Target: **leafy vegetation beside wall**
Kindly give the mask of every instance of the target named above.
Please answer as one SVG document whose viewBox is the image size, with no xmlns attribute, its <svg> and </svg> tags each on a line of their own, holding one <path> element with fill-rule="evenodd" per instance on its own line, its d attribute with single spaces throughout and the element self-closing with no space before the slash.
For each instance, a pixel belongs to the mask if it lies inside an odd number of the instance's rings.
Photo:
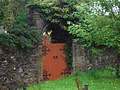
<svg viewBox="0 0 120 90">
<path fill-rule="evenodd" d="M 72 56 L 73 58 L 72 51 L 72 40 L 69 39 L 67 43 L 66 44 L 65 48 L 66 54 L 66 58 L 65 59 L 67 64 L 67 68 L 71 70 L 72 68 L 73 70 L 73 64 L 72 66 L 73 60 Z"/>
<path fill-rule="evenodd" d="M 27 9 L 26 5 L 28 4 L 28 1 L 14 0 L 7 1 L 7 0 L 5 1 L 0 1 L 0 6 L 1 14 L 0 12 L 1 17 L 0 17 L 1 19 L 0 26 L 2 26 L 4 30 L 4 32 L 0 33 L 0 45 L 1 45 L 11 50 L 15 50 L 17 48 L 23 48 L 27 50 L 27 49 L 31 49 L 38 45 L 39 41 L 38 40 L 38 36 L 36 28 L 34 27 L 29 26 L 27 20 Z"/>
</svg>

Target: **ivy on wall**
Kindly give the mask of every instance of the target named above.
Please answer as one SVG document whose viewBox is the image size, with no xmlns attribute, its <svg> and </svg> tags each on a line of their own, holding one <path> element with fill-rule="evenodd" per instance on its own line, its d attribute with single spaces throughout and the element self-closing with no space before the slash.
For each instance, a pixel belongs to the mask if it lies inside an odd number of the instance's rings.
<svg viewBox="0 0 120 90">
<path fill-rule="evenodd" d="M 72 55 L 72 40 L 69 39 L 67 43 L 66 44 L 65 48 L 66 54 L 65 61 L 66 59 L 67 67 L 68 69 L 72 69 L 73 68 L 72 63 L 73 62 Z"/>
</svg>

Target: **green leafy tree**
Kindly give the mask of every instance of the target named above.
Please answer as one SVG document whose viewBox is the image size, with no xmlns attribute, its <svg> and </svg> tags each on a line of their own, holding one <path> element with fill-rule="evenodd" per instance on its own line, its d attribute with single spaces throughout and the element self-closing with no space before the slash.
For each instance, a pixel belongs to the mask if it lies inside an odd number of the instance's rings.
<svg viewBox="0 0 120 90">
<path fill-rule="evenodd" d="M 85 2 L 77 7 L 79 11 L 73 13 L 78 17 L 79 17 L 79 22 L 70 26 L 69 27 L 68 31 L 75 36 L 80 43 L 83 47 L 87 47 L 91 48 L 92 51 L 95 51 L 95 49 L 98 53 L 98 50 L 96 50 L 96 48 L 99 49 L 100 52 L 102 47 L 104 51 L 105 49 L 106 48 L 114 48 L 118 58 L 117 57 L 116 64 L 116 74 L 119 78 L 120 76 L 120 69 L 119 71 L 120 63 L 120 30 L 120 26 L 119 28 L 120 22 L 120 10 L 119 6 L 120 2 L 117 0 L 106 0 L 104 1 L 100 0 L 96 2 L 94 0 L 91 2 L 89 1 Z"/>
<path fill-rule="evenodd" d="M 8 1 L 6 0 L 0 0 L 0 26 L 2 26 L 2 22 L 4 21 L 5 15 L 6 5 L 8 5 Z"/>
</svg>

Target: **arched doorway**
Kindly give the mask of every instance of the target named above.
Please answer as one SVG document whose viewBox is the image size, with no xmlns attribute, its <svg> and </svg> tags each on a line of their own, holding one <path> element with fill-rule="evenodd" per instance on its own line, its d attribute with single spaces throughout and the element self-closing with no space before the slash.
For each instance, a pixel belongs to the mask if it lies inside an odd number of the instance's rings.
<svg viewBox="0 0 120 90">
<path fill-rule="evenodd" d="M 38 15 L 41 14 L 39 11 L 35 10 L 36 5 L 31 5 L 27 8 L 29 8 L 29 14 L 28 18 L 30 25 L 35 26 L 36 26 L 37 29 L 39 34 L 39 40 L 40 42 L 38 46 L 38 57 L 37 59 L 39 64 L 38 66 L 39 70 L 38 79 L 39 83 L 41 80 L 53 80 L 61 77 L 70 74 L 70 71 L 72 62 L 72 56 L 69 56 L 69 60 L 71 58 L 71 60 L 68 61 L 70 62 L 67 62 L 68 60 L 66 62 L 65 55 L 65 54 L 60 54 L 59 56 L 60 56 L 64 57 L 64 60 L 62 59 L 60 59 L 64 61 L 63 64 L 64 62 L 64 68 L 62 68 L 62 73 L 60 70 L 59 75 L 59 77 L 50 78 L 52 74 L 51 73 L 50 71 L 49 73 L 49 70 L 44 69 L 45 63 L 43 57 L 44 59 L 44 51 L 46 51 L 47 50 L 51 55 L 52 53 L 56 54 L 55 52 L 59 52 L 58 51 L 59 50 L 61 50 L 59 53 L 62 53 L 64 49 L 63 46 L 67 46 L 72 47 L 72 36 L 70 35 L 69 34 L 66 30 L 60 27 L 59 23 L 55 24 L 51 22 L 45 20 L 41 17 Z M 41 39 L 44 37 L 43 34 L 45 32 L 48 34 L 49 31 L 52 31 L 50 35 L 51 39 L 49 42 L 49 45 L 54 45 L 49 47 L 55 51 L 53 52 L 50 53 L 51 50 L 49 50 L 49 48 L 47 44 L 43 43 L 44 41 Z M 55 55 L 54 54 L 51 58 L 55 59 L 55 60 L 50 59 L 55 62 L 56 61 L 61 61 L 56 59 L 58 59 L 58 53 L 57 56 Z M 59 65 L 58 62 L 56 62 L 56 64 L 54 65 Z M 49 63 L 51 66 L 52 68 L 52 65 L 50 61 Z M 58 67 L 57 68 L 57 66 L 55 66 L 56 68 L 56 72 Z M 67 58 L 68 54 L 66 54 L 66 56 Z M 45 78 L 49 78 L 48 79 L 43 79 Z M 53 72 L 55 73 L 55 71 L 51 71 Z M 61 64 L 60 67 L 62 66 L 63 67 Z M 70 49 L 69 51 L 71 52 Z M 58 49 L 57 51 L 56 49 Z M 46 57 L 48 57 L 47 55 Z"/>
<path fill-rule="evenodd" d="M 65 48 L 67 44 L 69 38 L 70 41 L 71 37 L 68 33 L 68 32 L 63 29 L 62 30 L 59 26 L 51 24 L 51 26 L 50 24 L 47 28 L 47 30 L 45 30 L 43 37 L 42 53 L 43 67 L 43 80 L 45 81 L 50 80 L 54 80 L 64 76 L 67 76 L 72 72 L 70 71 L 71 69 L 67 67 L 66 58 L 66 54 L 67 56 Z"/>
</svg>

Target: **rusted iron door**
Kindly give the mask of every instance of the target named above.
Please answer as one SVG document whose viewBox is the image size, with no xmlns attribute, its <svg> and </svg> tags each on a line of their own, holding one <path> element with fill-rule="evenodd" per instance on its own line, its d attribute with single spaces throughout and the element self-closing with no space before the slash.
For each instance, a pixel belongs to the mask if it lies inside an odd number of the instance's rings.
<svg viewBox="0 0 120 90">
<path fill-rule="evenodd" d="M 65 44 L 43 44 L 42 49 L 43 58 L 42 56 L 43 62 L 43 80 L 45 81 L 50 80 L 54 80 L 64 76 L 67 74 L 68 74 L 66 67 L 67 69 L 67 67 L 65 59 L 66 55 L 66 53 L 64 49 Z"/>
</svg>

